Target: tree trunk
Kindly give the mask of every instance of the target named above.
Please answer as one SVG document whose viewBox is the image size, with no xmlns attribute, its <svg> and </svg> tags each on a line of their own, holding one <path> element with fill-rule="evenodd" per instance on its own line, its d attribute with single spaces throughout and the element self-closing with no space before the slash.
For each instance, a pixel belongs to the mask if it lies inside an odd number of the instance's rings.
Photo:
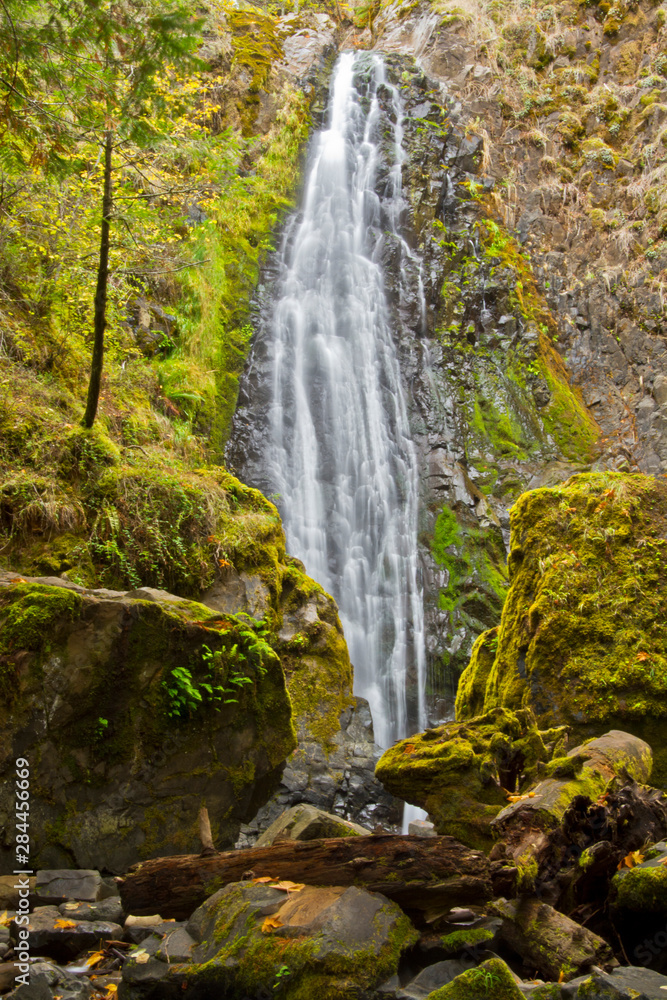
<svg viewBox="0 0 667 1000">
<path fill-rule="evenodd" d="M 405 907 L 424 911 L 448 909 L 453 906 L 484 902 L 492 896 L 488 859 L 480 852 L 471 850 L 449 837 L 422 838 L 414 836 L 383 835 L 367 837 L 336 838 L 306 841 L 283 841 L 266 848 L 230 851 L 209 856 L 187 855 L 154 859 L 135 865 L 124 878 L 118 880 L 124 911 L 136 915 L 159 913 L 164 917 L 186 918 L 209 896 L 226 884 L 249 878 L 267 876 L 315 885 L 358 886 L 382 893 Z"/>
<path fill-rule="evenodd" d="M 94 307 L 94 337 L 93 350 L 86 408 L 82 423 L 85 428 L 90 429 L 93 425 L 97 411 L 102 377 L 104 349 L 104 335 L 106 324 L 106 314 L 108 275 L 108 262 L 110 238 L 110 219 L 112 208 L 112 130 L 107 130 L 104 149 L 104 183 L 100 245 L 100 251 Z"/>
</svg>

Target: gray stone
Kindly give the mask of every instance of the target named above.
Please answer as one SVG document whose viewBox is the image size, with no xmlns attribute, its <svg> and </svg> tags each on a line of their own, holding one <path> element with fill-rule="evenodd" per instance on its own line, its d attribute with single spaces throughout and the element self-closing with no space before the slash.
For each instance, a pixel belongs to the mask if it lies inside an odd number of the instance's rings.
<svg viewBox="0 0 667 1000">
<path fill-rule="evenodd" d="M 57 869 L 37 871 L 34 893 L 37 899 L 45 904 L 52 903 L 58 904 L 68 900 L 95 901 L 102 884 L 102 880 L 98 871 L 87 869 Z"/>
<path fill-rule="evenodd" d="M 434 825 L 432 822 L 425 820 L 412 820 L 408 826 L 408 834 L 425 838 L 429 838 L 437 836 Z"/>
<path fill-rule="evenodd" d="M 143 948 L 147 939 L 156 934 L 160 940 L 162 936 L 185 924 L 168 921 L 159 920 L 149 925 L 140 924 L 136 925 L 125 925 L 124 932 L 124 936 L 136 944 L 141 944 Z"/>
<path fill-rule="evenodd" d="M 289 809 L 275 820 L 259 838 L 256 843 L 255 847 L 265 847 L 282 840 L 304 841 L 321 838 L 356 836 L 368 836 L 372 832 L 357 824 L 351 822 L 307 804 L 303 803 Z"/>
<path fill-rule="evenodd" d="M 450 959 L 441 961 L 429 966 L 423 970 L 400 991 L 398 996 L 417 1000 L 421 1000 L 437 989 L 446 985 L 469 968 L 469 965 L 457 960 Z"/>
<path fill-rule="evenodd" d="M 655 377 L 653 388 L 653 395 L 659 406 L 667 402 L 667 376 L 660 374 Z"/>
<path fill-rule="evenodd" d="M 580 977 L 562 985 L 561 992 L 563 1000 L 663 1000 L 667 992 L 667 977 L 645 967 L 630 966 L 613 969 L 609 974 L 598 968 L 590 975 Z"/>
</svg>

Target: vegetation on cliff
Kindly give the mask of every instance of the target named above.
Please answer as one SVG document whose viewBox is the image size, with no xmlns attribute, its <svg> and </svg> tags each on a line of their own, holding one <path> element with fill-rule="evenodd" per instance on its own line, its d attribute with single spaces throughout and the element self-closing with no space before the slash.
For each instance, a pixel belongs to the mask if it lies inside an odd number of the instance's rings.
<svg viewBox="0 0 667 1000">
<path fill-rule="evenodd" d="M 48 161 L 21 148 L 3 162 L 2 214 L 0 220 L 0 356 L 0 455 L 2 564 L 26 572 L 67 572 L 78 582 L 132 586 L 148 582 L 196 595 L 230 554 L 215 536 L 222 512 L 236 501 L 221 487 L 218 473 L 201 471 L 212 453 L 219 456 L 235 401 L 237 381 L 249 339 L 248 302 L 278 217 L 295 189 L 296 166 L 309 126 L 308 97 L 279 78 L 271 117 L 255 135 L 259 88 L 282 51 L 275 18 L 263 14 L 261 39 L 249 48 L 248 33 L 257 28 L 249 12 L 219 4 L 209 9 L 199 71 L 168 65 L 153 70 L 153 104 L 145 108 L 144 134 L 113 145 L 114 213 L 110 258 L 105 365 L 97 429 L 87 433 L 74 429 L 81 421 L 92 330 L 92 302 L 100 219 L 102 168 L 93 137 L 84 130 L 65 146 L 52 141 Z M 263 65 L 244 122 L 224 92 L 255 63 Z M 41 101 L 53 100 L 51 78 L 41 80 Z M 40 4 L 32 4 L 34 17 L 42 18 Z"/>
</svg>

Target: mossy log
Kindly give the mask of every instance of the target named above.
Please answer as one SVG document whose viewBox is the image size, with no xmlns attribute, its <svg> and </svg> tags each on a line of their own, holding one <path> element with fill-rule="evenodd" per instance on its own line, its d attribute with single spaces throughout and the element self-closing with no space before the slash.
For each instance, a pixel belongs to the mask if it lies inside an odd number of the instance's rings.
<svg viewBox="0 0 667 1000">
<path fill-rule="evenodd" d="M 140 915 L 158 912 L 165 918 L 185 919 L 212 894 L 227 884 L 255 877 L 269 876 L 314 885 L 359 886 L 381 893 L 408 909 L 424 910 L 487 901 L 492 894 L 488 859 L 480 852 L 468 849 L 451 837 L 423 838 L 413 836 L 382 835 L 368 837 L 335 838 L 298 842 L 284 841 L 266 848 L 226 852 L 208 856 L 186 855 L 153 859 L 134 866 L 126 876 L 118 880 L 124 912 Z"/>
</svg>

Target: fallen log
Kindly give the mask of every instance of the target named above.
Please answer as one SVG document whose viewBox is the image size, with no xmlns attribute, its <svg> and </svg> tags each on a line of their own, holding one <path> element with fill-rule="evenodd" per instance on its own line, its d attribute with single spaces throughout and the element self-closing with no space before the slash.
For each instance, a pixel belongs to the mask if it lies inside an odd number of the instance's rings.
<svg viewBox="0 0 667 1000">
<path fill-rule="evenodd" d="M 125 912 L 137 915 L 160 913 L 164 918 L 185 919 L 207 898 L 228 883 L 266 876 L 314 885 L 359 886 L 382 893 L 405 908 L 422 910 L 486 902 L 492 894 L 488 859 L 480 852 L 469 849 L 451 837 L 420 838 L 416 836 L 379 835 L 366 837 L 335 838 L 306 841 L 283 841 L 265 848 L 231 851 L 204 856 L 186 855 L 152 859 L 133 866 L 124 878 L 117 880 Z"/>
</svg>

